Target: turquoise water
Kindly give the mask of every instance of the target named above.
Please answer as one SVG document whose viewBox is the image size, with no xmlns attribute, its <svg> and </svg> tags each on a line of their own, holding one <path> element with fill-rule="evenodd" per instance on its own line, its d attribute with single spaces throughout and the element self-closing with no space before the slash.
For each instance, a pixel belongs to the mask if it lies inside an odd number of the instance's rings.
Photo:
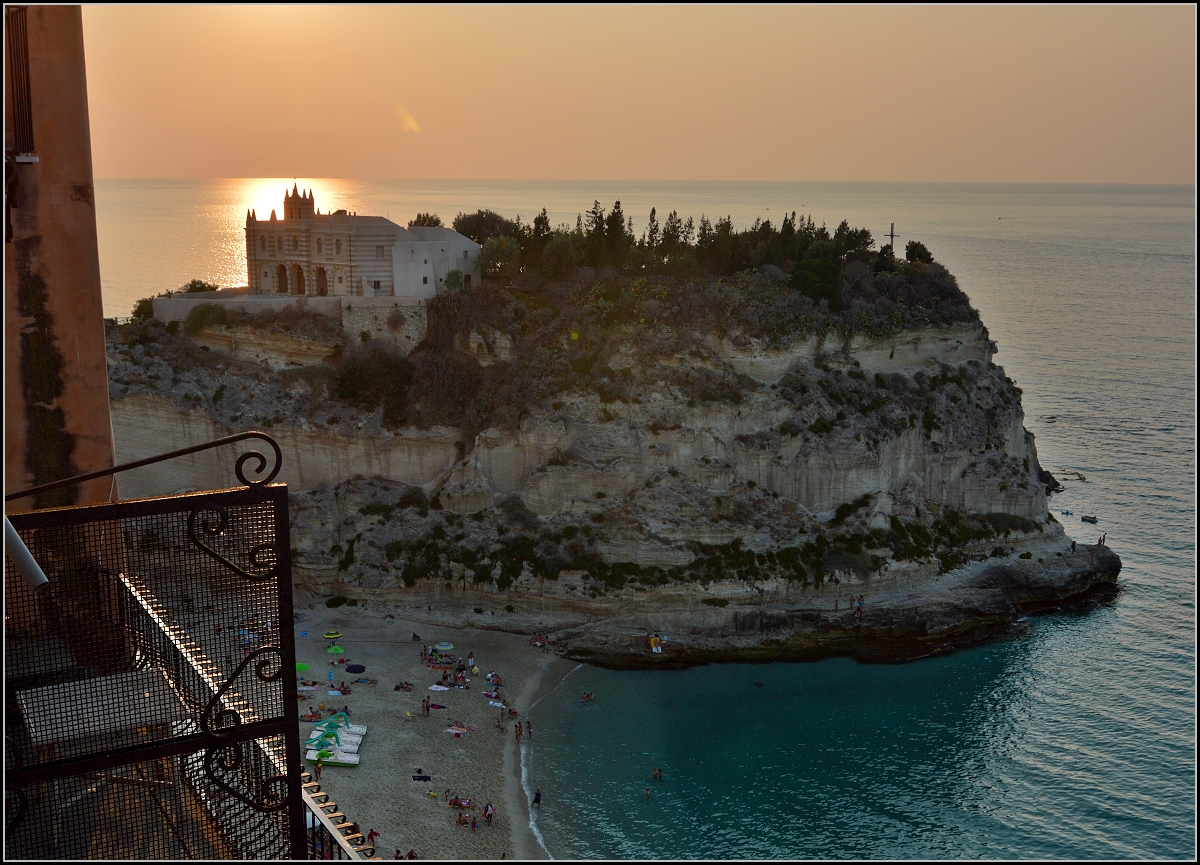
<svg viewBox="0 0 1200 865">
<path fill-rule="evenodd" d="M 1195 852 L 1195 196 L 1193 187 L 887 184 L 486 183 L 316 180 L 317 203 L 406 220 L 419 209 L 451 215 L 484 206 L 528 219 L 544 205 L 554 222 L 570 222 L 597 197 L 607 206 L 618 196 L 639 227 L 652 207 L 695 215 L 730 214 L 739 225 L 794 209 L 834 225 L 844 217 L 881 235 L 895 221 L 900 243 L 919 238 L 956 274 L 1001 348 L 996 359 L 1023 388 L 1027 427 L 1036 434 L 1040 457 L 1067 485 L 1051 507 L 1101 516 L 1095 528 L 1060 516 L 1070 534 L 1091 543 L 1103 531 L 1124 564 L 1119 597 L 1082 615 L 1041 617 L 1023 639 L 902 666 L 862 666 L 841 659 L 802 665 L 723 666 L 657 674 L 580 668 L 533 710 L 538 737 L 525 754 L 528 782 L 545 792 L 536 827 L 554 857 L 903 857 L 1190 858 Z M 106 314 L 127 314 L 134 300 L 197 277 L 226 284 L 244 283 L 243 223 L 247 207 L 271 206 L 284 181 L 100 181 L 96 185 Z M 665 769 L 664 782 L 649 782 L 651 765 Z M 597 702 L 581 707 L 578 693 L 596 691 Z"/>
</svg>

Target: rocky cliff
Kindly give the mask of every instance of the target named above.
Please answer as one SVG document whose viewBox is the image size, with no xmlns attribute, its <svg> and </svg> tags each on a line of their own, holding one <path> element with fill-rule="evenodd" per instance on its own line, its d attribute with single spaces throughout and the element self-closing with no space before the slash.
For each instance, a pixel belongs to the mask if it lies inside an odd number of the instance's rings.
<svg viewBox="0 0 1200 865">
<path fill-rule="evenodd" d="M 597 385 L 563 390 L 505 428 L 417 427 L 388 423 L 386 406 L 362 413 L 334 397 L 333 369 L 299 367 L 289 343 L 272 359 L 272 341 L 261 342 L 253 359 L 220 352 L 222 336 L 190 340 L 152 328 L 109 332 L 110 399 L 119 463 L 258 426 L 276 438 L 285 454 L 282 474 L 293 494 L 293 564 L 297 589 L 315 598 L 346 596 L 390 604 L 424 619 L 551 633 L 576 657 L 626 665 L 849 654 L 876 659 L 913 657 L 994 636 L 1031 608 L 1090 595 L 1115 581 L 1120 561 L 1105 549 L 1070 552 L 1069 540 L 1048 512 L 1033 436 L 1024 429 L 1019 390 L 992 361 L 996 347 L 978 321 L 835 340 L 814 333 L 769 343 L 738 333 L 700 336 L 685 351 L 649 357 L 632 330 L 611 338 Z M 141 469 L 121 477 L 125 497 L 229 485 L 236 451 Z M 480 328 L 455 347 L 484 366 L 509 364 L 513 336 Z M 663 654 L 650 654 L 642 638 L 650 631 L 671 635 Z M 869 599 L 862 616 L 845 611 L 851 593 Z"/>
</svg>

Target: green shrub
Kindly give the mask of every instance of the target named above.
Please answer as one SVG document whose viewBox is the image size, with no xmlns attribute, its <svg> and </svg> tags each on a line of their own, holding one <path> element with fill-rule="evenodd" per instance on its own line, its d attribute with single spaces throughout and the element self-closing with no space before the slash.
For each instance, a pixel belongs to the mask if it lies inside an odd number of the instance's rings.
<svg viewBox="0 0 1200 865">
<path fill-rule="evenodd" d="M 1019 555 L 1019 559 L 1032 559 L 1032 553 L 1027 551 Z"/>
<path fill-rule="evenodd" d="M 511 613 L 515 612 L 515 609 L 513 605 L 509 604 L 504 607 L 505 611 Z"/>
<path fill-rule="evenodd" d="M 844 522 L 847 518 L 862 508 L 870 504 L 872 498 L 871 494 L 867 493 L 852 502 L 841 504 L 836 510 L 834 518 L 830 521 L 830 525 L 839 525 Z"/>
<path fill-rule="evenodd" d="M 219 285 L 211 283 L 198 279 L 193 279 L 188 283 L 180 287 L 180 291 L 187 293 L 202 292 L 213 292 L 219 290 Z"/>
<path fill-rule="evenodd" d="M 196 306 L 188 313 L 183 325 L 186 332 L 194 335 L 209 327 L 226 323 L 226 311 L 221 305 L 212 303 L 201 303 Z"/>
<path fill-rule="evenodd" d="M 132 310 L 131 317 L 133 321 L 142 321 L 153 317 L 153 299 L 149 298 L 146 298 L 136 301 Z"/>
<path fill-rule="evenodd" d="M 332 608 L 336 608 L 346 604 L 349 599 L 342 596 L 332 596 L 325 602 L 327 607 Z"/>
<path fill-rule="evenodd" d="M 818 417 L 809 427 L 810 431 L 817 435 L 825 434 L 833 430 L 834 427 L 833 422 L 822 417 Z"/>
<path fill-rule="evenodd" d="M 713 607 L 720 608 L 726 607 L 729 605 L 729 601 L 724 598 L 706 598 L 701 601 L 702 604 Z"/>
<path fill-rule="evenodd" d="M 1041 525 L 1034 521 L 1020 516 L 1003 513 L 987 513 L 982 518 L 989 524 L 996 533 L 1007 536 L 1013 532 L 1028 533 L 1035 531 L 1042 531 Z"/>
</svg>

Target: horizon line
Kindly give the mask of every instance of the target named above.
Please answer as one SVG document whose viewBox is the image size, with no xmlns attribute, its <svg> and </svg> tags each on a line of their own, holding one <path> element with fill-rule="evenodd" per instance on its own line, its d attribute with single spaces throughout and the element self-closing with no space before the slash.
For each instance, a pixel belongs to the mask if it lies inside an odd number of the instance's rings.
<svg viewBox="0 0 1200 865">
<path fill-rule="evenodd" d="M 442 183 L 601 183 L 605 184 L 624 183 L 701 184 L 849 184 L 878 185 L 891 184 L 924 185 L 1094 186 L 1132 186 L 1195 187 L 1196 181 L 1075 181 L 999 180 L 749 180 L 727 179 L 642 179 L 630 178 L 610 179 L 588 178 L 438 178 L 294 175 L 292 180 L 335 180 Z M 93 180 L 285 180 L 285 175 L 199 176 L 108 176 L 94 175 Z"/>
</svg>

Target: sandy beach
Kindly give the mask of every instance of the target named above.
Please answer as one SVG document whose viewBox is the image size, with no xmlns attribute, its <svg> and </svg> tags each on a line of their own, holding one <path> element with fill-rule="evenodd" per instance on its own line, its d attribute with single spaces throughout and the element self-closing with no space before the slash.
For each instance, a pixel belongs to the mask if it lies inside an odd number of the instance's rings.
<svg viewBox="0 0 1200 865">
<path fill-rule="evenodd" d="M 349 706 L 351 722 L 368 727 L 360 748 L 361 764 L 353 768 L 324 766 L 320 783 L 349 819 L 358 822 L 364 835 L 373 829 L 381 834 L 375 841 L 376 853 L 386 859 L 413 849 L 421 859 L 545 858 L 528 826 L 528 807 L 520 783 L 520 761 L 515 738 L 515 720 L 506 719 L 503 732 L 495 726 L 500 713 L 483 694 L 487 672 L 494 669 L 506 682 L 499 692 L 524 721 L 528 707 L 574 665 L 531 646 L 528 636 L 491 631 L 430 626 L 402 618 L 385 605 L 327 608 L 322 600 L 296 599 L 296 659 L 312 666 L 300 676 L 322 683 L 319 691 L 302 691 L 301 714 L 310 706 Z M 421 663 L 421 648 L 444 640 L 453 644 L 456 658 L 473 652 L 481 674 L 472 677 L 468 689 L 428 690 L 442 675 Z M 454 823 L 460 810 L 446 806 L 446 789 L 472 801 L 468 814 L 480 818 L 478 831 Z M 330 658 L 345 660 L 335 667 L 335 683 L 347 682 L 352 692 L 346 696 L 330 696 L 326 686 Z M 344 655 L 327 654 L 326 630 L 340 631 Z M 425 696 L 447 707 L 422 717 L 419 704 Z M 482 819 L 482 807 L 489 802 L 498 808 L 491 827 Z M 446 729 L 455 721 L 476 728 L 457 737 Z M 345 664 L 363 664 L 366 673 L 347 674 Z M 378 679 L 376 686 L 351 683 L 362 676 Z M 398 682 L 413 682 L 413 692 L 394 691 Z M 415 774 L 431 775 L 431 782 L 413 781 Z M 311 732 L 311 722 L 300 722 L 303 736 Z"/>
</svg>

